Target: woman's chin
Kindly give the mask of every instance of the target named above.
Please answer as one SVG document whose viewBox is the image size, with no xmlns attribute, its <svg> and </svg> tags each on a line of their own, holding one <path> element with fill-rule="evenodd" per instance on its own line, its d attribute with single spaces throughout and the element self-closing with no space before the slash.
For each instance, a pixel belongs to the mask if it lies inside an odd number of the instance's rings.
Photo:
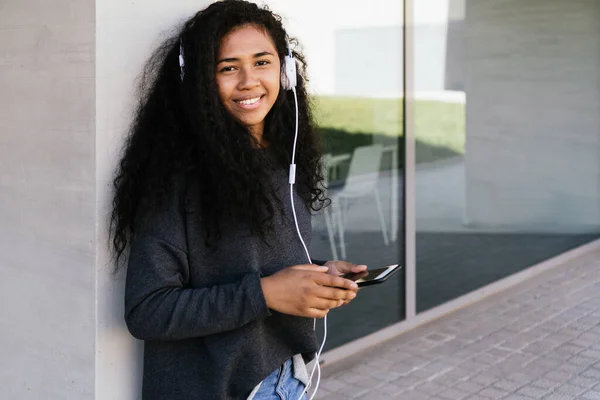
<svg viewBox="0 0 600 400">
<path fill-rule="evenodd" d="M 262 130 L 264 126 L 264 118 L 245 118 L 243 119 L 238 119 L 239 123 L 250 130 L 252 133 L 256 130 L 260 130 L 262 134 Z"/>
</svg>

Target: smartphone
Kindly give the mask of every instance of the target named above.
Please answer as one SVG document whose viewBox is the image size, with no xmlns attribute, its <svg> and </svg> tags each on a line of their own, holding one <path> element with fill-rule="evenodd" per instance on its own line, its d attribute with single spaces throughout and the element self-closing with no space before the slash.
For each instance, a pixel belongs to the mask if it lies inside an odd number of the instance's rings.
<svg viewBox="0 0 600 400">
<path fill-rule="evenodd" d="M 394 273 L 402 268 L 399 264 L 395 264 L 381 268 L 370 270 L 365 271 L 357 273 L 347 273 L 341 276 L 344 278 L 352 280 L 356 282 L 359 287 L 367 286 L 381 283 L 387 280 Z"/>
</svg>

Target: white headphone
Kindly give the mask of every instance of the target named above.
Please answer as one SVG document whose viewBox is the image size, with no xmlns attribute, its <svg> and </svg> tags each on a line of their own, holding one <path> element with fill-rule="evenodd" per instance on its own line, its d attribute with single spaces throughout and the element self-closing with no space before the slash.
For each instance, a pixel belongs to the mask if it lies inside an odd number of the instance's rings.
<svg viewBox="0 0 600 400">
<path fill-rule="evenodd" d="M 179 56 L 180 74 L 180 79 L 183 83 L 185 73 L 184 69 L 185 65 L 184 54 L 183 45 L 183 41 L 184 40 L 180 39 L 180 52 Z"/>
<path fill-rule="evenodd" d="M 289 44 L 287 45 L 288 51 L 288 55 L 285 56 L 284 62 L 284 66 L 283 71 L 281 75 L 281 85 L 284 90 L 291 90 L 296 87 L 297 82 L 297 78 L 296 63 Z"/>
<path fill-rule="evenodd" d="M 297 81 L 297 76 L 296 63 L 289 44 L 287 45 L 288 53 L 284 59 L 284 66 L 283 70 L 281 74 L 281 85 L 284 90 L 291 90 L 296 87 Z M 185 62 L 183 45 L 183 41 L 184 40 L 180 39 L 180 51 L 179 56 L 180 76 L 180 80 L 183 82 L 185 74 Z"/>
</svg>

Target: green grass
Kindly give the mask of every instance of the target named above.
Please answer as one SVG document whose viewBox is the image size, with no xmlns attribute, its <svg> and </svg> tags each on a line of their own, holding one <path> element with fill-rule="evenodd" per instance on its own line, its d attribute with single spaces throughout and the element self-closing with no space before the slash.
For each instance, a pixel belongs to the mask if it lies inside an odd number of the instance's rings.
<svg viewBox="0 0 600 400">
<path fill-rule="evenodd" d="M 351 97 L 336 97 L 320 96 L 314 98 L 315 112 L 315 116 L 319 126 L 337 129 L 344 130 L 350 133 L 363 132 L 374 132 L 388 136 L 396 137 L 400 134 L 402 125 L 402 103 L 400 99 L 374 99 Z"/>
<path fill-rule="evenodd" d="M 402 99 L 377 99 L 350 97 L 317 96 L 313 98 L 313 112 L 324 142 L 325 151 L 334 154 L 348 153 L 358 146 L 371 144 L 375 141 L 384 144 L 399 144 L 402 155 L 403 141 L 399 140 L 402 136 Z M 419 164 L 464 154 L 465 138 L 465 113 L 464 104 L 459 104 L 434 101 L 415 101 L 416 159 Z"/>
</svg>

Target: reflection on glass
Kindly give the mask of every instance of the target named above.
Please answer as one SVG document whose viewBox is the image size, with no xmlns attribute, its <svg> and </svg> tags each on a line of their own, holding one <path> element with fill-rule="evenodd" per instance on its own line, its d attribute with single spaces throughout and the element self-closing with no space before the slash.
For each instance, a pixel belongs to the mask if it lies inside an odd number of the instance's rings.
<svg viewBox="0 0 600 400">
<path fill-rule="evenodd" d="M 417 238 L 417 311 L 422 311 L 458 297 L 598 237 L 600 232 L 599 157 L 600 132 L 598 78 L 600 70 L 600 40 L 595 26 L 578 23 L 600 13 L 600 3 L 513 2 L 501 8 L 492 0 L 420 0 L 415 3 L 415 88 L 416 170 L 415 175 Z M 595 37 L 583 43 L 577 37 Z"/>
<path fill-rule="evenodd" d="M 402 86 L 402 0 L 374 0 L 379 4 L 368 7 L 361 1 L 349 0 L 344 3 L 344 13 L 339 12 L 340 0 L 308 0 L 300 2 L 285 0 L 270 0 L 271 9 L 282 13 L 292 34 L 300 39 L 308 62 L 309 88 L 313 95 L 314 114 L 324 146 L 328 194 L 332 201 L 331 206 L 313 217 L 313 236 L 310 251 L 313 258 L 323 260 L 341 259 L 375 268 L 403 262 L 403 251 L 400 247 L 401 237 L 401 185 L 399 160 L 402 122 L 401 106 Z M 403 270 L 382 284 L 362 289 L 354 302 L 329 312 L 327 350 L 376 331 L 403 318 L 404 304 Z"/>
<path fill-rule="evenodd" d="M 400 108 L 391 109 L 401 103 L 397 100 L 379 100 L 342 97 L 316 98 L 316 108 L 329 118 L 322 118 L 319 125 L 323 136 L 326 151 L 325 158 L 328 194 L 333 203 L 321 214 L 316 216 L 313 222 L 313 239 L 311 251 L 315 258 L 347 260 L 356 263 L 366 263 L 371 269 L 401 262 L 402 255 L 398 233 L 402 214 L 399 198 L 401 192 L 398 163 L 399 123 L 379 120 L 372 115 L 382 111 L 381 104 L 387 103 L 389 112 L 395 111 L 399 120 Z M 404 306 L 403 273 L 399 273 L 383 284 L 362 289 L 358 297 L 349 305 L 336 310 L 329 314 L 330 335 L 326 347 L 331 348 L 374 332 L 401 319 Z"/>
</svg>

